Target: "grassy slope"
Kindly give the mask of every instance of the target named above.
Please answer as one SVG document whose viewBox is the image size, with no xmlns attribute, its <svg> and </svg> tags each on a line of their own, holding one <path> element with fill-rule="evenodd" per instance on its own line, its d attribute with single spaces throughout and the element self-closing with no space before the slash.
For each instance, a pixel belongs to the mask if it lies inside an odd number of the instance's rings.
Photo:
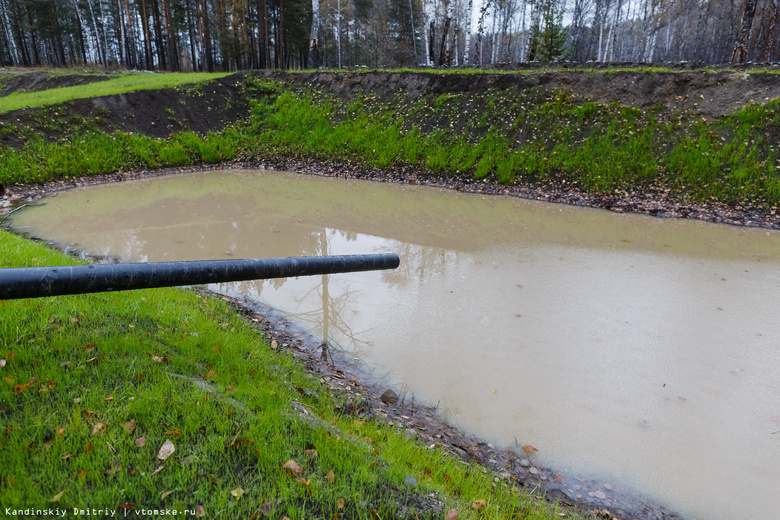
<svg viewBox="0 0 780 520">
<path fill-rule="evenodd" d="M 0 495 L 2 507 L 105 507 L 110 509 L 162 507 L 193 511 L 202 505 L 208 518 L 247 518 L 263 508 L 273 508 L 273 518 L 330 518 L 338 511 L 341 518 L 373 518 L 372 509 L 382 518 L 393 517 L 398 507 L 413 506 L 420 497 L 435 493 L 446 509 L 459 509 L 461 517 L 553 519 L 559 515 L 508 488 L 503 482 L 495 484 L 490 475 L 453 459 L 440 450 L 415 444 L 386 424 L 339 415 L 335 410 L 339 400 L 303 371 L 290 355 L 272 350 L 251 324 L 240 318 L 220 298 L 174 289 L 168 289 L 0 302 Z M 0 267 L 73 264 L 73 259 L 16 236 L 0 231 Z M 310 425 L 293 412 L 293 401 L 301 402 L 320 425 Z M 176 450 L 165 462 L 158 460 L 158 450 L 170 439 Z M 282 467 L 290 459 L 302 465 L 303 474 L 290 477 Z M 442 518 L 443 512 L 424 508 L 416 512 L 420 518 Z M 416 491 L 403 484 L 406 474 L 420 482 Z M 484 498 L 487 505 L 477 513 L 470 503 Z"/>
<path fill-rule="evenodd" d="M 160 74 L 138 73 L 119 73 L 115 78 L 105 81 L 77 86 L 60 88 L 28 93 L 16 92 L 4 97 L 0 97 L 0 113 L 23 108 L 41 106 L 61 103 L 74 99 L 79 99 L 109 95 L 115 95 L 139 90 L 150 89 L 170 88 L 183 84 L 197 83 L 226 76 L 229 73 L 180 73 Z"/>
<path fill-rule="evenodd" d="M 274 155 L 343 160 L 376 167 L 408 165 L 437 174 L 459 175 L 507 183 L 552 180 L 596 193 L 615 194 L 646 191 L 667 192 L 680 199 L 775 209 L 780 205 L 779 146 L 780 100 L 747 106 L 735 114 L 707 122 L 690 109 L 672 110 L 664 109 L 642 110 L 615 104 L 595 103 L 565 89 L 551 93 L 535 90 L 450 94 L 410 102 L 403 96 L 388 100 L 369 94 L 356 94 L 350 99 L 340 99 L 313 87 L 247 79 L 242 90 L 254 106 L 247 120 L 203 137 L 186 131 L 167 139 L 152 139 L 141 135 L 118 132 L 109 135 L 87 128 L 55 143 L 33 137 L 23 150 L 0 149 L 0 183 L 39 182 L 69 176 L 89 175 L 117 171 L 238 160 L 251 161 L 262 156 Z M 19 133 L 19 127 L 0 130 Z"/>
</svg>

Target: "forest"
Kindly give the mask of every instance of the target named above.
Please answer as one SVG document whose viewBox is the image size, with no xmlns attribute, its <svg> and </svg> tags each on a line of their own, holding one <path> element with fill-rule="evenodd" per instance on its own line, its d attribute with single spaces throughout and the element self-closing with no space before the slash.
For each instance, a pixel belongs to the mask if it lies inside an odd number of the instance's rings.
<svg viewBox="0 0 780 520">
<path fill-rule="evenodd" d="M 532 62 L 584 63 L 626 63 L 712 65 L 732 63 L 774 63 L 780 61 L 778 39 L 780 8 L 775 0 L 0 0 L 0 67 L 80 67 L 180 71 L 225 71 L 272 68 L 283 69 L 417 67 L 510 67 Z"/>
</svg>

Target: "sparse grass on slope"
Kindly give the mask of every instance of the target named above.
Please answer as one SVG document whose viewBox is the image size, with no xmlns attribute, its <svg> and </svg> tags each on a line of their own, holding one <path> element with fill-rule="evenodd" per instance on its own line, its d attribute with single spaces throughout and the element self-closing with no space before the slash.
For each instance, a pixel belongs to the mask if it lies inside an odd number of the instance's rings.
<svg viewBox="0 0 780 520">
<path fill-rule="evenodd" d="M 70 100 L 120 94 L 139 90 L 169 88 L 184 84 L 192 84 L 215 79 L 229 75 L 231 73 L 146 73 L 133 72 L 129 73 L 120 73 L 110 80 L 69 87 L 59 88 L 35 92 L 16 92 L 4 97 L 0 97 L 0 114 L 17 109 L 63 103 Z"/>
<path fill-rule="evenodd" d="M 100 518 L 133 510 L 168 509 L 192 519 L 199 511 L 207 518 L 268 518 L 396 518 L 442 518 L 446 509 L 458 509 L 461 518 L 520 518 L 546 520 L 568 515 L 517 492 L 477 467 L 467 465 L 439 450 L 417 444 L 385 423 L 338 414 L 335 406 L 343 404 L 287 354 L 272 350 L 252 324 L 242 319 L 219 298 L 177 289 L 164 289 L 0 302 L 0 504 L 16 512 L 31 509 L 105 509 Z M 73 259 L 0 230 L 0 268 L 76 263 Z M 420 483 L 416 489 L 404 483 L 407 474 Z M 285 468 L 289 460 L 301 467 L 299 474 Z"/>
</svg>

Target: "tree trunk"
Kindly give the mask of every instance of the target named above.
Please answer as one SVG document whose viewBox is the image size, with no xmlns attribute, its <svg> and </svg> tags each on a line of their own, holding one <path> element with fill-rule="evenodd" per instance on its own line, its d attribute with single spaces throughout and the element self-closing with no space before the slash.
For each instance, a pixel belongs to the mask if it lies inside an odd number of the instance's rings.
<svg viewBox="0 0 780 520">
<path fill-rule="evenodd" d="M 438 66 L 442 66 L 446 63 L 447 59 L 445 48 L 446 40 L 450 25 L 451 20 L 448 16 L 445 20 L 442 35 L 440 49 Z"/>
<path fill-rule="evenodd" d="M 179 70 L 176 48 L 175 35 L 173 30 L 170 9 L 170 1 L 160 0 L 162 3 L 162 12 L 166 35 L 167 45 L 166 45 L 168 60 L 169 58 L 169 70 L 173 72 Z"/>
<path fill-rule="evenodd" d="M 464 54 L 463 65 L 467 68 L 470 64 L 470 46 L 471 42 L 472 22 L 473 4 L 473 0 L 468 0 L 466 12 L 466 24 L 464 42 Z"/>
<path fill-rule="evenodd" d="M 118 59 L 119 63 L 126 66 L 129 65 L 129 59 L 125 60 L 124 56 L 127 49 L 125 36 L 126 32 L 121 5 L 121 0 L 116 0 L 117 9 L 116 18 L 117 30 L 119 34 L 119 42 L 118 49 L 119 55 Z"/>
<path fill-rule="evenodd" d="M 284 13 L 283 0 L 279 0 L 278 17 L 278 25 L 277 32 L 278 48 L 279 58 L 278 60 L 279 68 L 286 69 L 284 39 Z"/>
<path fill-rule="evenodd" d="M 149 23 L 146 6 L 146 0 L 141 0 L 142 12 L 142 26 L 144 42 L 144 46 L 145 70 L 154 70 L 153 56 L 149 28 Z"/>
<path fill-rule="evenodd" d="M 164 43 L 164 39 L 161 21 L 159 5 L 159 0 L 152 0 L 155 35 L 155 42 L 158 58 L 158 65 L 161 70 L 165 70 L 168 68 Z"/>
<path fill-rule="evenodd" d="M 731 58 L 732 63 L 736 61 L 741 64 L 744 63 L 748 53 L 747 45 L 747 41 L 752 25 L 756 9 L 756 0 L 745 0 L 741 23 Z"/>
<path fill-rule="evenodd" d="M 196 50 L 196 46 L 195 27 L 197 23 L 193 18 L 190 0 L 185 0 L 185 14 L 187 22 L 189 41 L 191 65 L 193 71 L 198 71 L 198 62 Z"/>
<path fill-rule="evenodd" d="M 129 0 L 125 0 L 125 7 L 127 19 L 126 32 L 128 40 L 129 56 L 129 60 L 133 61 L 131 64 L 135 69 L 138 65 L 138 59 L 133 29 L 133 23 L 129 5 Z"/>
</svg>

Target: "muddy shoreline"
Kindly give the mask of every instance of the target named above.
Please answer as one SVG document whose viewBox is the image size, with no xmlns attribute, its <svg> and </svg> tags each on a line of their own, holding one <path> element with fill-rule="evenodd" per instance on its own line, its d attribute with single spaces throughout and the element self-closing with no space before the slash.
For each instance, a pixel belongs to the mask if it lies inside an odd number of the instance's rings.
<svg viewBox="0 0 780 520">
<path fill-rule="evenodd" d="M 408 435 L 425 444 L 439 446 L 466 460 L 490 468 L 498 478 L 508 480 L 551 501 L 558 500 L 566 506 L 578 508 L 598 518 L 681 519 L 679 515 L 650 502 L 634 491 L 621 490 L 620 486 L 559 473 L 535 464 L 533 454 L 526 454 L 520 445 L 502 449 L 460 431 L 442 420 L 430 406 L 408 401 L 401 396 L 396 403 L 382 395 L 391 388 L 373 382 L 369 371 L 330 349 L 323 356 L 323 348 L 316 340 L 284 318 L 251 302 L 225 296 L 240 312 L 256 323 L 282 349 L 290 351 L 325 385 L 346 398 L 345 412 L 375 419 L 404 430 Z M 17 207 L 34 202 L 42 196 L 76 187 L 216 169 L 263 169 L 282 170 L 317 175 L 439 187 L 470 193 L 514 196 L 528 199 L 611 210 L 616 212 L 642 214 L 665 218 L 690 218 L 716 223 L 780 230 L 780 217 L 753 209 L 710 206 L 674 201 L 668 192 L 652 192 L 648 194 L 593 195 L 552 182 L 535 186 L 520 184 L 506 186 L 455 177 L 429 176 L 407 168 L 398 168 L 380 171 L 327 162 L 269 159 L 264 161 L 121 173 L 53 182 L 42 185 L 7 187 L 0 196 L 0 217 Z"/>
</svg>

